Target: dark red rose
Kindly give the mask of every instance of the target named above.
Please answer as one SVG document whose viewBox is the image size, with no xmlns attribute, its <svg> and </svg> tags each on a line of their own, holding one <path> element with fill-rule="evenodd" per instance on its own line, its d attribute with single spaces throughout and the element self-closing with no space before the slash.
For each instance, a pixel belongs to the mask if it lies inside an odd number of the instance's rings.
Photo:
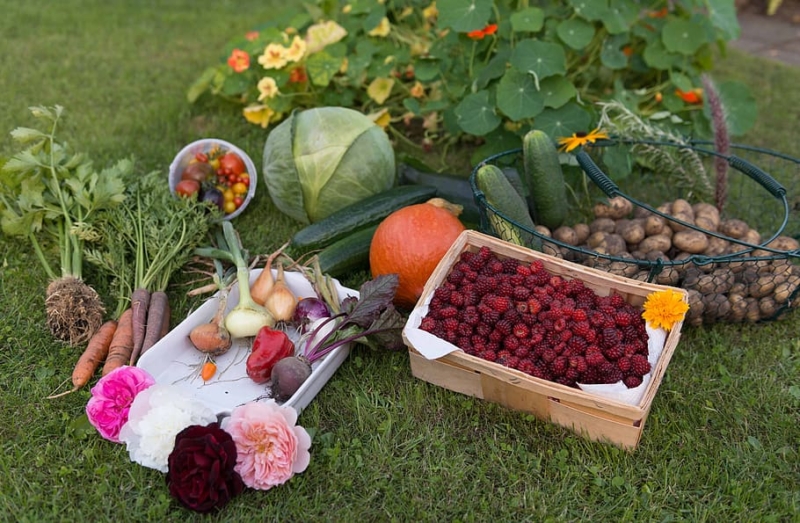
<svg viewBox="0 0 800 523">
<path fill-rule="evenodd" d="M 218 423 L 213 423 L 206 426 L 194 425 L 183 430 L 176 436 L 175 445 L 168 459 L 168 471 L 166 479 L 170 494 L 178 500 L 185 507 L 198 512 L 206 513 L 224 506 L 228 501 L 243 491 L 244 485 L 240 475 L 234 470 L 237 454 L 235 444 L 230 434 L 221 429 Z"/>
</svg>

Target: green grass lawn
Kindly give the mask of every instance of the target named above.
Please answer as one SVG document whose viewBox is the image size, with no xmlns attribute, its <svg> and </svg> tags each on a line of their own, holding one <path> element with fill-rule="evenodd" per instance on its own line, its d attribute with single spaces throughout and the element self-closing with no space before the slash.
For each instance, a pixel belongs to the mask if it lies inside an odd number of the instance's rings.
<svg viewBox="0 0 800 523">
<path fill-rule="evenodd" d="M 513 521 L 796 521 L 800 510 L 800 391 L 800 316 L 765 325 L 722 325 L 686 329 L 659 390 L 638 449 L 633 454 L 605 444 L 588 442 L 568 431 L 520 413 L 434 387 L 412 377 L 406 353 L 354 352 L 300 418 L 300 423 L 314 432 L 311 466 L 287 484 L 267 492 L 247 491 L 214 517 L 202 518 L 180 508 L 169 496 L 161 473 L 130 463 L 124 446 L 110 444 L 81 422 L 89 388 L 56 400 L 44 399 L 70 376 L 77 352 L 55 343 L 45 328 L 43 294 L 47 279 L 26 243 L 0 236 L 0 520 L 17 521 Z M 259 163 L 266 132 L 244 123 L 235 110 L 211 103 L 189 106 L 184 98 L 187 87 L 234 33 L 269 17 L 277 2 L 241 0 L 196 3 L 187 0 L 123 2 L 64 0 L 58 2 L 1 0 L 0 154 L 11 151 L 10 130 L 31 123 L 28 106 L 62 104 L 67 110 L 66 135 L 77 149 L 88 152 L 100 167 L 131 154 L 142 173 L 157 169 L 165 173 L 176 151 L 199 137 L 219 137 L 240 145 Z M 758 125 L 742 140 L 799 157 L 800 71 L 731 52 L 716 68 L 715 78 L 744 81 L 756 95 L 759 111 Z M 236 222 L 245 244 L 269 253 L 300 225 L 278 214 L 262 186 L 247 211 Z M 170 289 L 177 319 L 199 304 L 184 298 L 185 287 Z M 352 274 L 344 282 L 356 287 L 366 274 Z"/>
</svg>

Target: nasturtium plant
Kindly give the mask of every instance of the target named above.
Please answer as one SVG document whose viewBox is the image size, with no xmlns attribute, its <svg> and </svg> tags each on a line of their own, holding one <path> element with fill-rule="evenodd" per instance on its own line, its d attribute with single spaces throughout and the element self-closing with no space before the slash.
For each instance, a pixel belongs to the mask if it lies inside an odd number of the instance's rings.
<svg viewBox="0 0 800 523">
<path fill-rule="evenodd" d="M 706 137 L 710 129 L 699 77 L 712 68 L 715 50 L 739 36 L 734 0 L 569 0 L 565 2 L 518 0 L 313 0 L 300 7 L 290 7 L 262 25 L 233 39 L 225 48 L 222 62 L 206 69 L 188 91 L 190 102 L 207 93 L 238 103 L 248 121 L 268 129 L 288 117 L 293 110 L 325 106 L 347 106 L 371 116 L 377 122 L 428 147 L 451 142 L 469 135 L 480 137 L 485 144 L 509 143 L 510 135 L 518 141 L 533 127 L 554 133 L 554 138 L 593 129 L 600 119 L 598 104 L 616 99 L 641 118 L 657 121 L 683 136 Z M 722 95 L 732 116 L 731 135 L 743 134 L 754 122 L 753 104 L 740 108 L 752 98 L 745 86 L 726 87 Z"/>
</svg>

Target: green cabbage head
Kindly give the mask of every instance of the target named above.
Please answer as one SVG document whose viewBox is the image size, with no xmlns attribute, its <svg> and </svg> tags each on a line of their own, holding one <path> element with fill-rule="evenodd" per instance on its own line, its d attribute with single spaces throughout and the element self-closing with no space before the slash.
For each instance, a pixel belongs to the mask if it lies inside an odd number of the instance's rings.
<svg viewBox="0 0 800 523">
<path fill-rule="evenodd" d="M 395 184 L 395 161 L 393 149 L 385 132 L 359 111 L 341 107 L 322 107 L 295 112 L 270 133 L 265 144 L 263 159 L 263 174 L 271 199 L 281 212 L 303 223 L 314 223 L 348 205 L 390 188 Z"/>
</svg>

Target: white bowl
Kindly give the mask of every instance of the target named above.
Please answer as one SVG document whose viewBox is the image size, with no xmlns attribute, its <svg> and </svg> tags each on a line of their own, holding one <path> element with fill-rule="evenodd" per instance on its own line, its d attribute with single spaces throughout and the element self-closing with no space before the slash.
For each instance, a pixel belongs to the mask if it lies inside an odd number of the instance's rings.
<svg viewBox="0 0 800 523">
<path fill-rule="evenodd" d="M 207 153 L 215 147 L 219 147 L 225 152 L 232 152 L 238 155 L 244 162 L 250 178 L 250 182 L 247 195 L 241 206 L 235 211 L 224 216 L 224 220 L 230 220 L 240 215 L 255 195 L 258 175 L 256 168 L 251 158 L 242 150 L 236 146 L 224 140 L 213 138 L 206 138 L 191 143 L 184 147 L 176 156 L 170 165 L 169 172 L 169 187 L 172 194 L 175 194 L 175 189 L 177 185 L 181 180 L 181 176 L 184 170 L 197 153 Z"/>
</svg>

